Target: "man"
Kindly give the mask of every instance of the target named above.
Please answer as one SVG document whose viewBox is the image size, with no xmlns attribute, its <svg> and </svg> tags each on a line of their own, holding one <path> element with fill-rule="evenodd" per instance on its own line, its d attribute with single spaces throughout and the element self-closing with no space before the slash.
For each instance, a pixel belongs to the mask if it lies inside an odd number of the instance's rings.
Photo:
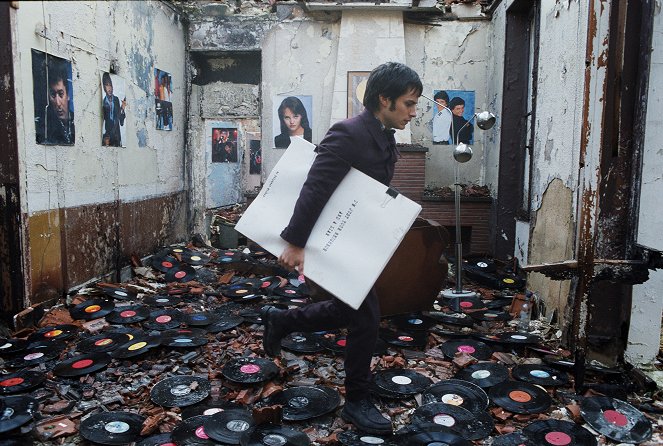
<svg viewBox="0 0 663 446">
<path fill-rule="evenodd" d="M 49 144 L 74 144 L 75 140 L 74 113 L 70 108 L 70 93 L 68 87 L 68 79 L 66 63 L 57 58 L 48 58 L 48 104 L 46 112 L 45 127 L 45 137 L 42 129 L 37 128 L 37 142 Z"/>
<path fill-rule="evenodd" d="M 454 140 L 454 144 L 463 143 L 468 144 L 472 141 L 473 135 L 473 125 L 468 123 L 468 121 L 463 117 L 464 113 L 465 101 L 459 97 L 454 97 L 449 103 L 449 107 L 453 118 L 452 125 Z"/>
<path fill-rule="evenodd" d="M 452 114 L 448 107 L 449 97 L 446 91 L 438 91 L 433 98 L 437 104 L 433 120 L 433 144 L 449 144 L 451 123 L 452 121 Z"/>
<path fill-rule="evenodd" d="M 312 229 L 329 198 L 352 166 L 387 186 L 391 180 L 398 155 L 393 129 L 403 129 L 416 115 L 416 106 L 423 89 L 418 74 L 401 63 L 386 63 L 374 69 L 368 80 L 363 102 L 365 109 L 360 115 L 334 124 L 317 148 L 318 153 L 300 193 L 291 220 L 280 236 L 289 243 L 279 258 L 279 262 L 288 269 L 294 269 L 304 274 L 304 248 Z M 345 361 L 345 380 L 346 402 L 341 415 L 343 419 L 354 424 L 359 430 L 376 434 L 388 434 L 392 432 L 391 422 L 380 413 L 368 396 L 372 379 L 370 365 L 377 337 L 380 314 L 378 299 L 373 287 L 357 311 L 337 299 L 316 302 L 301 308 L 287 310 L 265 307 L 262 314 L 265 327 L 263 346 L 267 355 L 274 356 L 280 354 L 280 340 L 291 331 L 313 332 L 348 327 Z"/>
<path fill-rule="evenodd" d="M 125 116 L 126 98 L 122 101 L 121 105 L 118 97 L 113 95 L 113 87 L 112 80 L 108 72 L 104 72 L 102 76 L 102 83 L 105 94 L 103 102 L 104 133 L 102 139 L 102 145 L 107 146 L 112 146 L 121 147 L 121 128 L 124 124 Z"/>
</svg>

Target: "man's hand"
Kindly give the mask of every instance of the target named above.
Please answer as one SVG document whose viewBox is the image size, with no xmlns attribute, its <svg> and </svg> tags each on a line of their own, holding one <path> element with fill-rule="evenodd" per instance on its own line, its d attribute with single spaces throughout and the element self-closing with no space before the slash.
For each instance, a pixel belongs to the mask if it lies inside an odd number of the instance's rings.
<svg viewBox="0 0 663 446">
<path fill-rule="evenodd" d="M 295 270 L 299 272 L 299 274 L 304 274 L 304 249 L 294 245 L 288 244 L 278 259 L 279 263 L 286 268 L 290 270 Z"/>
</svg>

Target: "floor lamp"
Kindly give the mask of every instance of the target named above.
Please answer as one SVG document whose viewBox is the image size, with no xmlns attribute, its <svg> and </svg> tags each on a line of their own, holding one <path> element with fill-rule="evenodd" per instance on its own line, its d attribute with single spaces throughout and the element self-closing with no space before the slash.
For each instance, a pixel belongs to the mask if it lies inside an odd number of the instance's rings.
<svg viewBox="0 0 663 446">
<path fill-rule="evenodd" d="M 476 293 L 468 290 L 463 290 L 462 283 L 462 242 L 461 233 L 460 200 L 459 165 L 468 161 L 472 158 L 473 150 L 468 144 L 458 142 L 458 136 L 462 130 L 476 120 L 476 124 L 480 129 L 485 130 L 492 128 L 494 126 L 496 119 L 495 115 L 487 111 L 476 113 L 455 133 L 453 126 L 453 116 L 451 123 L 451 133 L 454 147 L 453 151 L 454 163 L 455 233 L 456 260 L 455 264 L 456 274 L 456 285 L 455 289 L 446 289 L 442 291 L 442 296 L 447 299 L 456 298 L 453 302 L 453 309 L 456 313 L 460 311 L 460 298 L 477 297 Z M 424 95 L 421 96 L 432 102 L 437 106 L 452 112 L 449 108 Z"/>
</svg>

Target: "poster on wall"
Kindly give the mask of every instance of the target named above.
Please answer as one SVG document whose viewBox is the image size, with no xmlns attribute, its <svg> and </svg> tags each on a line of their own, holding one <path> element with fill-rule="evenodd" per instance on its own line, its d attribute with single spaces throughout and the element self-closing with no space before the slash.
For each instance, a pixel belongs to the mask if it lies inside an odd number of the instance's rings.
<svg viewBox="0 0 663 446">
<path fill-rule="evenodd" d="M 101 135 L 101 142 L 103 146 L 125 147 L 125 128 L 126 108 L 125 81 L 121 77 L 107 72 L 103 72 L 101 77 L 102 97 L 102 111 L 103 121 Z"/>
<path fill-rule="evenodd" d="M 50 145 L 73 145 L 75 141 L 74 109 L 72 77 L 72 66 L 70 61 L 65 59 L 48 54 L 38 50 L 32 49 L 33 94 L 36 143 Z"/>
<path fill-rule="evenodd" d="M 434 90 L 433 99 L 436 101 L 437 105 L 433 107 L 433 123 L 432 128 L 433 140 L 433 144 L 450 144 L 455 145 L 459 143 L 473 144 L 474 124 L 469 122 L 474 114 L 475 106 L 475 92 L 463 90 Z"/>
<path fill-rule="evenodd" d="M 238 161 L 237 140 L 238 133 L 236 128 L 212 128 L 212 163 L 217 163 L 230 162 L 235 163 Z"/>
<path fill-rule="evenodd" d="M 168 73 L 155 68 L 154 70 L 155 80 L 155 91 L 156 129 L 161 130 L 172 130 L 173 126 L 172 89 L 172 76 Z"/>
<path fill-rule="evenodd" d="M 274 144 L 274 148 L 287 148 L 290 143 L 290 138 L 295 136 L 300 137 L 312 143 L 312 96 L 285 96 L 279 95 L 274 98 L 274 116 L 273 120 Z"/>
<path fill-rule="evenodd" d="M 249 174 L 261 174 L 262 157 L 261 152 L 261 144 L 260 140 L 250 140 L 249 145 L 250 155 Z"/>
<path fill-rule="evenodd" d="M 370 74 L 370 71 L 349 71 L 347 75 L 348 76 L 347 83 L 348 81 L 347 90 L 347 117 L 350 118 L 358 115 L 364 110 L 363 101 L 364 95 L 368 78 Z"/>
</svg>

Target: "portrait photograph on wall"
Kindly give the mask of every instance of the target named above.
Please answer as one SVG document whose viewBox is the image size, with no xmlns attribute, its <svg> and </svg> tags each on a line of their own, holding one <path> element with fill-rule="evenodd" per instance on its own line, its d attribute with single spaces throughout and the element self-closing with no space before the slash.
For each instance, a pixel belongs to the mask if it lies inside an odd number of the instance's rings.
<svg viewBox="0 0 663 446">
<path fill-rule="evenodd" d="M 250 140 L 249 143 L 250 156 L 249 173 L 252 174 L 261 174 L 262 155 L 261 154 L 261 144 L 260 140 Z"/>
<path fill-rule="evenodd" d="M 363 101 L 364 95 L 368 78 L 370 74 L 370 71 L 348 71 L 347 88 L 347 117 L 350 118 L 358 115 L 364 110 Z"/>
<path fill-rule="evenodd" d="M 236 163 L 238 159 L 237 141 L 238 133 L 236 128 L 212 128 L 212 163 L 218 163 L 229 162 Z"/>
<path fill-rule="evenodd" d="M 35 135 L 37 144 L 54 145 L 73 145 L 75 141 L 74 109 L 71 61 L 32 49 L 33 95 L 34 105 Z"/>
<path fill-rule="evenodd" d="M 474 124 L 469 122 L 474 114 L 475 106 L 475 92 L 463 90 L 434 90 L 433 94 L 433 98 L 437 104 L 433 108 L 432 126 L 433 144 L 449 144 L 454 145 L 460 143 L 473 144 Z"/>
<path fill-rule="evenodd" d="M 279 95 L 274 98 L 274 121 L 273 131 L 275 148 L 287 148 L 290 144 L 290 137 L 300 137 L 312 143 L 312 96 L 287 96 Z"/>
<path fill-rule="evenodd" d="M 101 76 L 102 100 L 102 114 L 103 120 L 102 127 L 101 142 L 102 146 L 125 147 L 125 128 L 126 108 L 125 81 L 122 77 L 104 71 Z"/>
<path fill-rule="evenodd" d="M 156 124 L 156 129 L 161 130 L 172 130 L 173 126 L 172 90 L 172 76 L 167 72 L 154 68 L 155 82 L 155 88 L 154 92 L 155 96 Z"/>
</svg>

